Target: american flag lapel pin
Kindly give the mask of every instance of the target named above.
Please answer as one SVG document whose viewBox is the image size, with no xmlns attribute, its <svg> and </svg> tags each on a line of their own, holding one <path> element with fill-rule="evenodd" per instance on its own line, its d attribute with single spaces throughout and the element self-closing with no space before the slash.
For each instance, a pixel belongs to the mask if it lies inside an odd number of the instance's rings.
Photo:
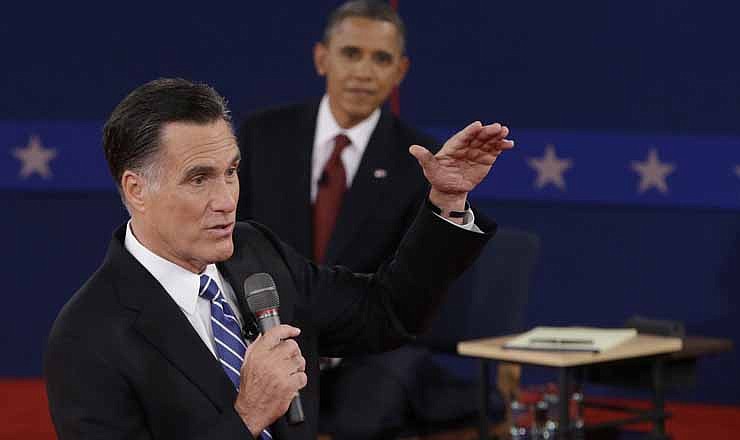
<svg viewBox="0 0 740 440">
<path fill-rule="evenodd" d="M 377 168 L 379 169 L 375 169 L 373 173 L 374 178 L 378 179 L 382 179 L 387 177 L 387 170 L 382 168 Z"/>
</svg>

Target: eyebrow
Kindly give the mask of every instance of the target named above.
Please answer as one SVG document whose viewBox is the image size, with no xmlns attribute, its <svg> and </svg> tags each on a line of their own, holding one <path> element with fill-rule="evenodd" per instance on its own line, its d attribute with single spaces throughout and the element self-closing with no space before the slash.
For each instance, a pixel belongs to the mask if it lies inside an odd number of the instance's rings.
<svg viewBox="0 0 740 440">
<path fill-rule="evenodd" d="M 374 57 L 375 56 L 380 55 L 389 59 L 393 59 L 395 58 L 393 54 L 391 52 L 384 50 L 377 50 L 373 52 Z"/>
<path fill-rule="evenodd" d="M 196 165 L 187 170 L 183 177 L 183 181 L 186 181 L 190 179 L 195 176 L 203 174 L 204 175 L 211 175 L 215 174 L 216 168 L 212 166 L 208 165 Z M 232 166 L 237 163 L 241 160 L 241 152 L 238 150 L 231 161 Z"/>
</svg>

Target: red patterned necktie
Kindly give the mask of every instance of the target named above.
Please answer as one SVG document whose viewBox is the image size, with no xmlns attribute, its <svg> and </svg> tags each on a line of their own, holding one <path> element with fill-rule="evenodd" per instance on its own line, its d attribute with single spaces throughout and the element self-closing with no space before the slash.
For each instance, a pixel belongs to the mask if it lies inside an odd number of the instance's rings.
<svg viewBox="0 0 740 440">
<path fill-rule="evenodd" d="M 351 142 L 345 134 L 338 134 L 334 140 L 334 148 L 318 182 L 318 190 L 313 211 L 313 246 L 314 260 L 318 263 L 324 262 L 325 254 L 341 205 L 343 196 L 346 189 L 346 173 L 341 158 L 341 153 Z"/>
</svg>

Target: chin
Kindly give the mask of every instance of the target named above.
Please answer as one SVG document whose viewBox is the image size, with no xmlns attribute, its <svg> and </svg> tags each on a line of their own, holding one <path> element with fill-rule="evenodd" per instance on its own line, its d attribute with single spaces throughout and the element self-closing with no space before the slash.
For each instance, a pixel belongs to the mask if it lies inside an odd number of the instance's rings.
<svg viewBox="0 0 740 440">
<path fill-rule="evenodd" d="M 228 243 L 220 243 L 215 246 L 213 257 L 210 259 L 214 262 L 221 262 L 226 260 L 230 258 L 234 252 L 234 248 L 233 243 L 230 239 Z"/>
<path fill-rule="evenodd" d="M 370 115 L 375 109 L 375 107 L 367 106 L 353 106 L 348 113 L 352 116 L 352 119 L 359 121 L 363 120 L 370 116 Z"/>
</svg>

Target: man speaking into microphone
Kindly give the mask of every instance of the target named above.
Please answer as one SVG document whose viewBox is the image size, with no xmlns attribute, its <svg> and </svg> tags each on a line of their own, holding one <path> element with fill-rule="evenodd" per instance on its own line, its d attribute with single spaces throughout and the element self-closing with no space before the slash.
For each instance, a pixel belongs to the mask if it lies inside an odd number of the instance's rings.
<svg viewBox="0 0 740 440">
<path fill-rule="evenodd" d="M 341 356 L 394 349 L 423 330 L 449 283 L 469 266 L 494 231 L 495 225 L 473 214 L 467 204 L 467 194 L 485 177 L 500 153 L 512 147 L 506 126 L 472 123 L 450 138 L 434 156 L 422 146 L 409 146 L 431 186 L 429 196 L 394 256 L 373 275 L 352 273 L 340 267 L 319 267 L 306 260 L 258 223 L 235 223 L 240 155 L 224 99 L 209 86 L 178 79 L 160 79 L 136 88 L 115 109 L 104 126 L 103 147 L 109 167 L 131 219 L 115 231 L 102 265 L 62 309 L 52 329 L 45 358 L 45 373 L 51 413 L 59 438 L 154 439 L 186 438 L 221 439 L 316 439 L 319 356 Z M 246 303 L 244 281 L 256 273 L 270 274 L 278 300 L 281 323 L 258 335 L 256 320 Z M 304 422 L 283 417 L 299 393 Z"/>
</svg>

